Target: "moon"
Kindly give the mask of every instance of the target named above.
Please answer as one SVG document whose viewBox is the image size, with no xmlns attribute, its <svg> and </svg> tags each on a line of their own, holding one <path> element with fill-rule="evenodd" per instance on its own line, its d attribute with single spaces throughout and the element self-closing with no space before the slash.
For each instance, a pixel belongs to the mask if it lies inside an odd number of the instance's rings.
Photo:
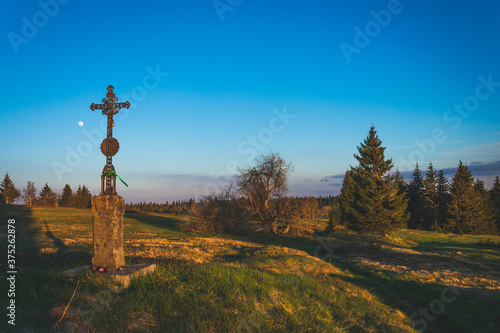
<svg viewBox="0 0 500 333">
<path fill-rule="evenodd" d="M 79 121 L 78 124 L 79 126 L 83 126 L 85 124 L 81 121 Z"/>
</svg>

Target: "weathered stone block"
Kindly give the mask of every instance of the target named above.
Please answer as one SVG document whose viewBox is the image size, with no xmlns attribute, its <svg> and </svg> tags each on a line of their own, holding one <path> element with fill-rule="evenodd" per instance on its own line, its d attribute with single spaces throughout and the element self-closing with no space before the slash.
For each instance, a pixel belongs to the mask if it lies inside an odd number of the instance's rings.
<svg viewBox="0 0 500 333">
<path fill-rule="evenodd" d="M 92 271 L 90 265 L 83 266 L 73 269 L 68 270 L 61 272 L 65 275 L 70 276 L 76 276 L 80 274 L 84 274 L 88 275 L 95 274 L 101 274 L 109 276 L 116 281 L 121 284 L 124 288 L 128 288 L 133 280 L 145 275 L 152 273 L 156 270 L 156 264 L 137 264 L 133 265 L 127 265 L 123 266 L 120 270 L 109 270 L 104 273 L 99 273 L 96 271 Z"/>
<path fill-rule="evenodd" d="M 123 229 L 124 199 L 118 195 L 102 195 L 93 198 L 92 207 L 93 235 L 93 252 L 92 265 L 94 270 L 100 267 L 104 267 L 110 270 L 116 270 L 124 266 L 125 262 L 123 248 Z"/>
<path fill-rule="evenodd" d="M 124 288 L 128 288 L 130 285 L 132 280 L 138 278 L 143 275 L 146 275 L 155 271 L 156 269 L 156 264 L 137 264 L 133 265 L 125 265 L 121 270 L 117 271 L 113 271 L 107 272 L 111 277 L 123 285 Z"/>
</svg>

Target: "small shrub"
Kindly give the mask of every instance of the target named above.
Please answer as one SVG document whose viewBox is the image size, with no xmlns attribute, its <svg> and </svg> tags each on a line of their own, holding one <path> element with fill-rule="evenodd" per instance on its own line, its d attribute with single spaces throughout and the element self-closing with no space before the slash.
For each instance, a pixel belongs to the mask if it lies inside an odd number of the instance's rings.
<svg viewBox="0 0 500 333">
<path fill-rule="evenodd" d="M 231 187 L 230 189 L 217 194 L 211 194 L 204 197 L 202 201 L 198 206 L 196 210 L 196 215 L 197 219 L 192 219 L 179 225 L 180 231 L 190 231 L 206 233 L 242 233 L 248 231 L 250 228 L 249 224 L 250 214 L 245 208 L 240 205 L 238 201 L 231 193 Z"/>
<path fill-rule="evenodd" d="M 293 219 L 295 220 L 291 220 L 289 229 L 288 230 L 287 235 L 290 236 L 297 237 L 306 236 L 308 237 L 313 235 L 314 234 L 314 230 L 312 225 L 310 222 L 304 221 L 297 219 Z"/>
<path fill-rule="evenodd" d="M 335 232 L 341 229 L 345 229 L 340 225 L 341 212 L 338 203 L 334 204 L 329 210 L 328 214 L 329 218 L 328 226 L 326 231 L 329 232 Z"/>
</svg>

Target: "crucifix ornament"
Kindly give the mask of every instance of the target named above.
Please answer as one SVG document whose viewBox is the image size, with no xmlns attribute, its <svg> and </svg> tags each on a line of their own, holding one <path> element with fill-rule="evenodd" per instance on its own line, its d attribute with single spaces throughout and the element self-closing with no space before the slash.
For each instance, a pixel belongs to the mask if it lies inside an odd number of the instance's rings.
<svg viewBox="0 0 500 333">
<path fill-rule="evenodd" d="M 112 157 L 119 151 L 119 144 L 117 140 L 112 137 L 112 129 L 114 125 L 113 116 L 119 112 L 121 108 L 129 109 L 130 105 L 128 101 L 124 103 L 117 103 L 118 99 L 113 92 L 114 87 L 110 85 L 107 88 L 106 98 L 102 99 L 103 104 L 91 104 L 90 108 L 93 112 L 98 109 L 102 110 L 102 114 L 107 116 L 107 136 L 100 145 L 101 151 L 106 157 L 106 164 L 103 169 L 103 172 L 101 176 L 101 195 L 116 194 L 116 173 L 113 165 L 112 164 Z"/>
</svg>

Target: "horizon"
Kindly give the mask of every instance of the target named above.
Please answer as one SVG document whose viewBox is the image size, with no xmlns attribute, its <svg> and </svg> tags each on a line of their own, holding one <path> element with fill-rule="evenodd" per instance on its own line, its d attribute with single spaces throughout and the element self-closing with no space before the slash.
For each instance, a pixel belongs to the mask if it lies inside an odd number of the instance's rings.
<svg viewBox="0 0 500 333">
<path fill-rule="evenodd" d="M 9 175 L 19 190 L 31 180 L 39 192 L 46 182 L 59 195 L 66 183 L 75 191 L 79 184 L 87 186 L 92 194 L 100 193 L 100 176 L 106 159 L 98 147 L 105 136 L 106 117 L 90 108 L 91 103 L 100 103 L 110 84 L 120 102 L 130 101 L 131 107 L 114 116 L 113 136 L 119 141 L 120 150 L 112 159 L 117 173 L 130 187 L 118 182 L 118 192 L 127 203 L 187 200 L 217 191 L 237 168 L 249 166 L 257 155 L 275 152 L 296 166 L 289 182 L 290 196 L 337 196 L 345 172 L 355 161 L 356 147 L 365 139 L 372 123 L 396 169 L 408 176 L 418 164 L 424 174 L 430 161 L 437 170 L 444 169 L 449 182 L 461 159 L 490 190 L 495 176 L 500 176 L 500 38 L 500 3 L 491 0 L 473 4 L 469 1 L 359 1 L 331 3 L 323 1 L 308 3 L 297 1 L 274 3 L 238 1 L 164 3 L 153 0 L 146 5 L 132 2 L 78 2 L 49 0 L 24 2 L 8 1 L 2 2 L 3 70 L 6 79 L 0 83 L 2 132 L 0 173 Z"/>
</svg>

